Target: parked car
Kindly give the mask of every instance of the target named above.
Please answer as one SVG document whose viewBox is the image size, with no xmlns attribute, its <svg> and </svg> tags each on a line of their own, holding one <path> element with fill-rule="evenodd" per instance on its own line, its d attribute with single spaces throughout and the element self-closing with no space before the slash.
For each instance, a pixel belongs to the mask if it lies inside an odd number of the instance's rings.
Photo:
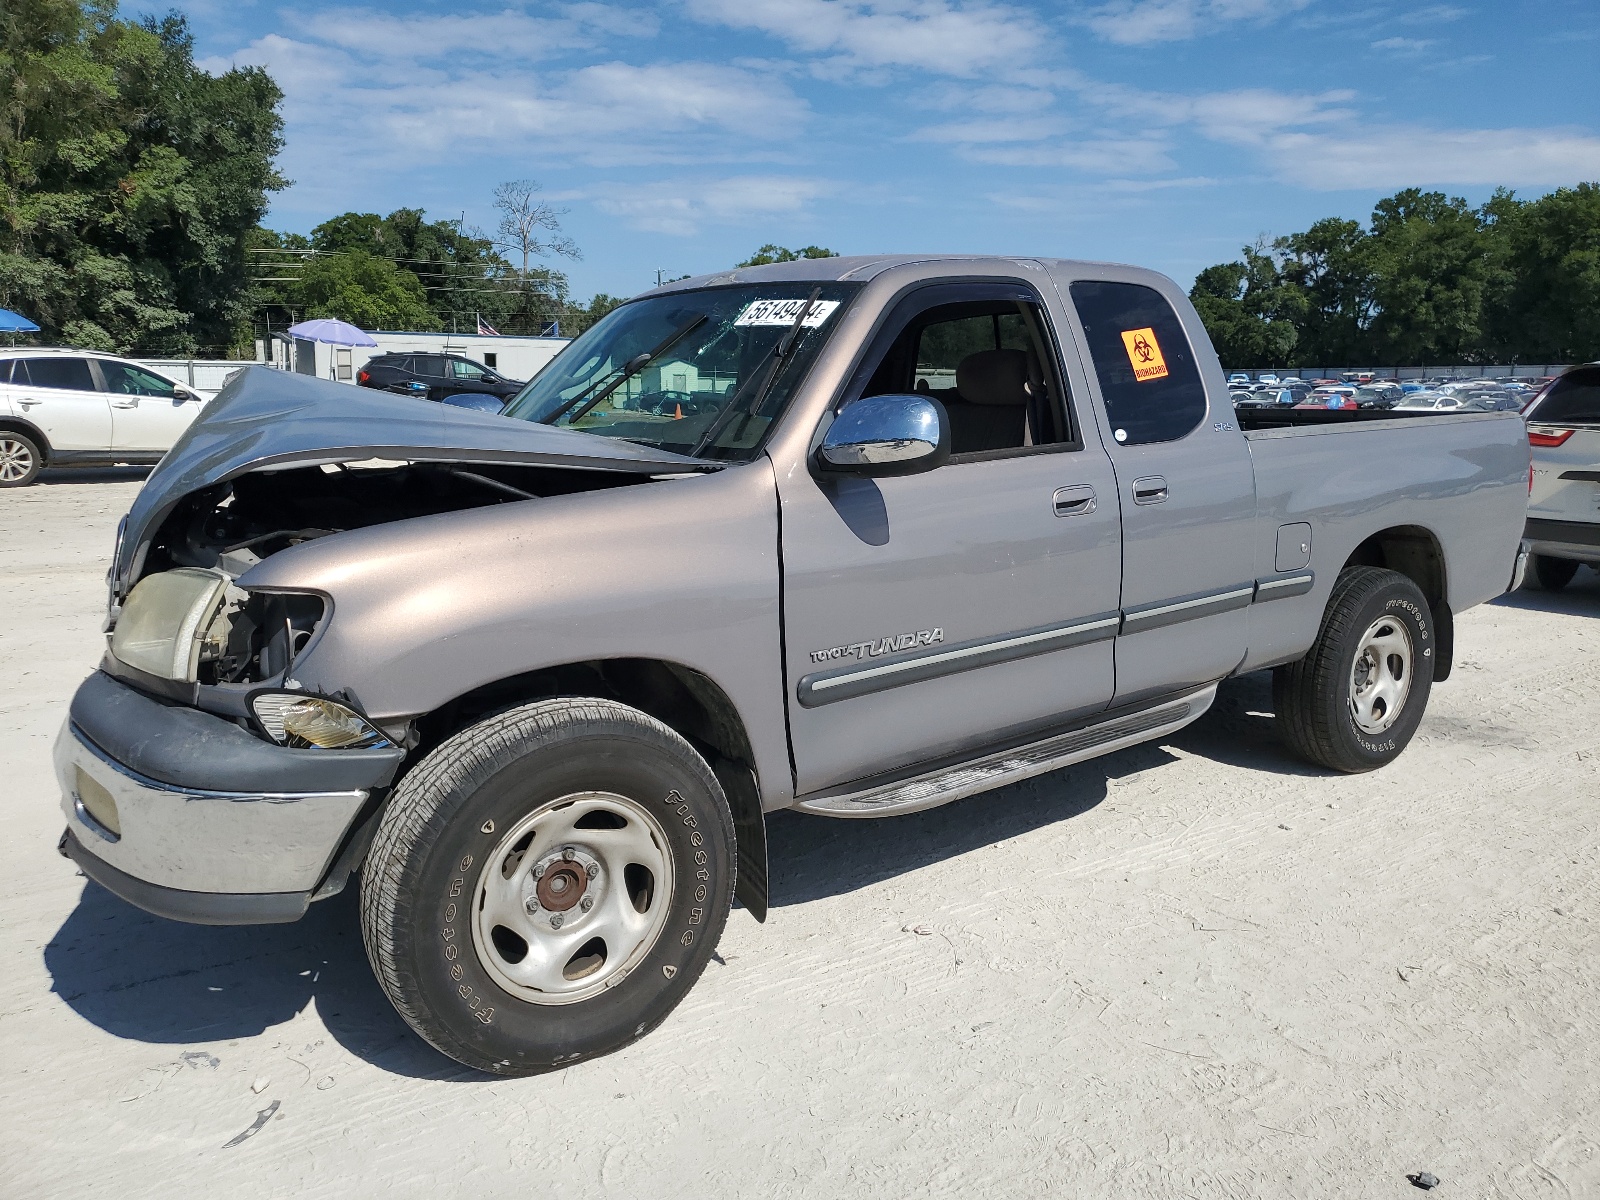
<svg viewBox="0 0 1600 1200">
<path fill-rule="evenodd" d="M 1466 402 L 1464 398 L 1453 394 L 1422 392 L 1406 396 L 1391 406 L 1391 411 L 1400 412 L 1447 412 L 1465 409 Z"/>
<path fill-rule="evenodd" d="M 1258 375 L 1256 382 L 1260 384 L 1279 384 L 1279 377 L 1274 373 L 1269 372 Z"/>
<path fill-rule="evenodd" d="M 481 393 L 496 396 L 503 401 L 514 395 L 523 385 L 523 381 L 508 379 L 492 369 L 460 355 L 431 352 L 399 352 L 376 355 L 357 371 L 357 383 L 361 386 L 419 396 L 436 402 L 454 394 Z"/>
<path fill-rule="evenodd" d="M 293 921 L 362 872 L 360 922 L 378 981 L 412 1029 L 446 1054 L 481 1071 L 516 1076 L 588 1060 L 632 1042 L 662 1022 L 709 964 L 735 895 L 757 920 L 767 913 L 766 810 L 860 819 L 915 812 L 1178 731 L 1207 711 L 1223 678 L 1273 667 L 1279 728 L 1295 753 L 1334 772 L 1373 771 L 1403 752 L 1453 659 L 1453 615 L 1504 592 L 1525 516 L 1528 441 L 1519 415 L 1479 414 L 1418 423 L 1232 408 L 1203 325 L 1180 287 L 1150 270 L 1057 260 L 905 256 L 804 260 L 679 281 L 620 306 L 578 337 L 498 415 L 406 404 L 316 378 L 252 368 L 236 378 L 148 480 L 122 525 L 110 573 L 109 651 L 75 695 L 55 753 L 67 824 L 60 847 L 92 879 L 150 912 L 218 923 Z M 698 408 L 631 407 L 626 385 L 669 352 Z"/>
<path fill-rule="evenodd" d="M 1571 581 L 1581 563 L 1600 569 L 1600 362 L 1571 369 L 1556 379 L 1525 415 L 1533 462 L 1524 538 L 1533 577 L 1542 587 L 1557 591 Z"/>
<path fill-rule="evenodd" d="M 207 399 L 198 392 L 141 363 L 111 355 L 77 349 L 0 349 L 0 487 L 29 486 L 45 466 L 155 463 L 198 416 Z"/>
<path fill-rule="evenodd" d="M 1235 372 L 1229 375 L 1228 380 L 1229 385 L 1237 384 L 1250 385 L 1252 381 L 1249 375 L 1243 372 Z"/>
</svg>

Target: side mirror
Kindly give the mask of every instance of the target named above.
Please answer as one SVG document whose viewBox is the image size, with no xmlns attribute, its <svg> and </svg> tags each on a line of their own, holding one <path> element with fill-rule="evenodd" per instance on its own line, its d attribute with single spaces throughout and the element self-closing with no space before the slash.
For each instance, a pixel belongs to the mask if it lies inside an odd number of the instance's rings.
<svg viewBox="0 0 1600 1200">
<path fill-rule="evenodd" d="M 864 397 L 845 407 L 830 425 L 817 452 L 817 465 L 821 471 L 869 477 L 885 477 L 918 473 L 941 467 L 950 457 L 950 429 L 948 416 L 942 404 L 932 397 L 913 393 Z"/>
</svg>

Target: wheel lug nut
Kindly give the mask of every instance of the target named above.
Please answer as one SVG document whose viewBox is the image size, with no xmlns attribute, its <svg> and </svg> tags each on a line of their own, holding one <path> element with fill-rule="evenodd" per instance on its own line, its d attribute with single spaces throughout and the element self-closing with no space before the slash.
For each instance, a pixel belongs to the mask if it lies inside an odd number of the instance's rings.
<svg viewBox="0 0 1600 1200">
<path fill-rule="evenodd" d="M 563 923 L 563 917 L 559 912 L 550 916 L 550 925 L 552 929 L 559 929 Z"/>
<path fill-rule="evenodd" d="M 593 879 L 599 874 L 599 864 L 591 863 L 586 866 L 586 874 L 589 879 Z"/>
<path fill-rule="evenodd" d="M 541 879 L 545 872 L 546 867 L 542 864 L 538 864 L 534 868 L 532 873 L 535 880 Z"/>
<path fill-rule="evenodd" d="M 537 899 L 530 898 L 525 901 L 525 910 L 531 916 L 536 915 L 539 909 L 539 905 Z"/>
<path fill-rule="evenodd" d="M 575 858 L 575 851 L 573 847 L 568 846 L 563 848 L 562 853 L 563 860 L 570 862 Z"/>
<path fill-rule="evenodd" d="M 580 903 L 582 911 L 587 912 L 591 910 L 594 904 L 594 898 L 591 896 L 585 896 Z"/>
</svg>

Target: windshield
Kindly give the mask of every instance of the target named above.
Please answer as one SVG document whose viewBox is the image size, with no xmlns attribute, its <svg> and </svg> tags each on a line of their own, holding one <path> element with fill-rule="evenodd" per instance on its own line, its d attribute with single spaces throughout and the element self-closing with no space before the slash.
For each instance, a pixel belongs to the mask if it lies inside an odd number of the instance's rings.
<svg viewBox="0 0 1600 1200">
<path fill-rule="evenodd" d="M 671 452 L 718 459 L 747 459 L 754 455 L 860 284 L 794 282 L 689 291 L 635 301 L 616 309 L 572 343 L 508 403 L 503 415 L 629 440 Z M 808 300 L 812 302 L 792 342 L 789 337 Z"/>
</svg>

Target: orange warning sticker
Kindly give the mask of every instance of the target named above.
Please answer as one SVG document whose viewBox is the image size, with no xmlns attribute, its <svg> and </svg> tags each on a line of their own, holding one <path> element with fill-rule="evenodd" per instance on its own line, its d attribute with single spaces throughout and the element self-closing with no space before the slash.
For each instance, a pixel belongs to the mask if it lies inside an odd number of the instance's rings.
<svg viewBox="0 0 1600 1200">
<path fill-rule="evenodd" d="M 1148 327 L 1120 333 L 1137 381 L 1146 381 L 1166 377 L 1169 373 L 1153 329 Z"/>
</svg>

